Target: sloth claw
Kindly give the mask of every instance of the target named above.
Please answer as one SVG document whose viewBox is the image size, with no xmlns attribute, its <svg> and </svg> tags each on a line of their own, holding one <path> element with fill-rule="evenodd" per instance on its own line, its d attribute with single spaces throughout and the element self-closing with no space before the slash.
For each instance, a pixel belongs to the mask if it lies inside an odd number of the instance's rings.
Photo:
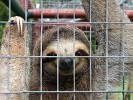
<svg viewBox="0 0 133 100">
<path fill-rule="evenodd" d="M 18 33 L 19 31 L 22 36 L 23 32 L 23 27 L 24 29 L 23 25 L 24 19 L 22 17 L 16 16 L 15 17 L 11 17 L 11 19 L 9 21 L 12 23 L 17 23 Z"/>
</svg>

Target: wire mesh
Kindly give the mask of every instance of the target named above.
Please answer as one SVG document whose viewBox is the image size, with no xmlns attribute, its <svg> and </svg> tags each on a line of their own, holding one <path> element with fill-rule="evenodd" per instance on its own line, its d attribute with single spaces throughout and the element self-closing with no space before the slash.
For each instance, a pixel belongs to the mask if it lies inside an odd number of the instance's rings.
<svg viewBox="0 0 133 100">
<path fill-rule="evenodd" d="M 0 76 L 2 81 L 0 85 L 0 99 L 5 100 L 46 100 L 98 100 L 96 99 L 103 100 L 133 100 L 132 94 L 133 90 L 132 89 L 132 81 L 130 77 L 126 77 L 127 71 L 132 72 L 132 62 L 129 61 L 133 59 L 133 54 L 126 54 L 126 49 L 127 49 L 125 45 L 128 45 L 126 38 L 126 25 L 132 25 L 132 23 L 127 21 L 124 18 L 124 13 L 120 16 L 122 20 L 117 22 L 111 21 L 109 16 L 110 14 L 109 10 L 110 6 L 110 0 L 106 0 L 105 11 L 106 9 L 105 16 L 105 21 L 100 20 L 98 21 L 94 20 L 93 16 L 94 4 L 94 0 L 89 0 L 89 12 L 88 10 L 89 16 L 89 21 L 85 18 L 76 18 L 76 9 L 83 9 L 81 0 L 32 0 L 28 6 L 29 1 L 25 0 L 25 9 L 28 8 L 25 12 L 25 22 L 22 23 L 25 24 L 24 39 L 23 37 L 22 48 L 24 49 L 22 54 L 18 55 L 13 54 L 12 47 L 15 41 L 13 39 L 11 30 L 12 30 L 11 26 L 11 22 L 0 20 L 0 24 L 8 23 L 8 27 L 7 42 L 2 39 L 0 57 L 0 66 L 5 66 L 6 68 L 1 67 Z M 56 79 L 56 83 L 51 83 L 47 85 L 43 82 L 51 79 L 52 75 L 51 73 L 47 80 L 44 73 L 48 69 L 46 65 L 44 69 L 44 59 L 55 58 L 55 56 L 51 55 L 49 56 L 45 55 L 44 44 L 43 42 L 48 38 L 44 37 L 44 33 L 56 27 L 57 33 L 55 43 L 56 41 L 56 46 L 57 52 L 56 59 L 56 74 L 54 74 Z M 88 45 L 90 50 L 88 56 L 75 56 L 76 47 L 77 39 L 76 41 L 77 29 L 76 24 L 82 25 L 77 27 L 84 32 L 87 37 L 89 41 L 90 45 Z M 89 75 L 83 77 L 87 77 L 87 81 L 88 83 L 84 85 L 85 79 L 82 84 L 85 89 L 80 89 L 78 85 L 77 78 L 76 79 L 77 74 L 76 71 L 77 59 L 89 59 L 89 67 L 88 69 Z M 60 72 L 60 58 L 73 58 L 73 73 L 72 77 L 66 78 L 65 82 L 69 85 L 67 89 L 64 82 L 64 87 L 62 87 Z M 110 54 L 110 46 L 111 42 L 110 37 L 113 35 L 109 35 L 110 31 L 110 25 L 120 25 L 122 30 L 120 30 L 121 34 L 120 39 L 120 43 L 119 43 L 122 47 L 118 48 L 121 52 L 117 54 L 115 53 Z M 61 51 L 64 46 L 62 46 L 62 41 L 60 31 L 62 29 L 61 26 L 66 26 L 66 27 L 70 26 L 73 30 L 71 34 L 72 40 L 71 39 L 72 45 L 68 48 L 72 48 L 71 55 L 67 55 L 67 51 L 63 54 L 65 55 L 61 55 Z M 27 11 L 37 8 L 35 9 L 41 9 L 41 17 L 32 20 L 28 19 L 28 15 Z M 73 18 L 60 18 L 59 13 L 59 9 L 73 9 Z M 43 18 L 43 10 L 48 8 L 49 9 L 53 9 L 53 8 L 57 10 L 57 15 L 53 18 Z M 29 80 L 37 80 L 36 85 L 40 88 L 38 89 L 29 90 L 32 86 Z M 33 74 L 34 69 L 33 65 L 39 68 L 39 76 L 35 77 Z M 11 4 L 11 0 L 8 1 L 9 7 L 8 18 L 10 19 L 12 15 L 11 12 L 12 9 Z M 39 55 L 34 55 L 34 50 L 38 42 L 39 44 Z M 103 37 L 102 33 L 100 39 L 96 32 L 101 32 L 105 32 Z M 100 25 L 104 27 L 102 30 L 96 29 L 95 25 L 99 26 Z M 36 61 L 39 60 L 39 65 L 34 65 L 34 61 Z M 20 59 L 21 63 L 16 65 L 16 62 Z M 102 47 L 100 43 L 102 39 L 105 39 L 101 42 L 104 42 Z M 8 48 L 4 47 L 4 42 L 6 43 L 7 47 Z M 21 51 L 20 48 L 15 48 L 19 49 L 14 52 Z M 101 77 L 98 73 L 102 70 Z M 117 74 L 116 71 L 122 72 L 121 74 Z M 121 66 L 118 71 L 116 67 Z M 70 82 L 72 85 L 72 87 L 69 87 Z M 67 41 L 64 45 L 67 47 Z M 30 49 L 30 52 L 28 53 L 27 49 Z M 51 86 L 50 89 L 45 86 Z M 30 8 L 32 4 L 34 8 Z M 127 67 L 127 63 L 131 65 Z M 54 89 L 53 84 L 56 85 Z M 54 52 L 55 47 L 52 52 L 56 53 Z M 51 71 L 55 70 L 51 68 Z M 33 96 L 35 98 L 29 98 Z M 20 74 L 19 70 L 22 71 Z M 118 61 L 120 63 L 115 63 Z M 15 70 L 18 66 L 19 68 Z M 112 93 L 114 97 L 112 98 Z M 87 26 L 89 23 L 89 27 Z M 26 35 L 29 34 L 30 36 Z M 102 50 L 105 52 L 103 53 Z M 55 46 L 51 44 L 50 45 Z M 36 60 L 33 59 L 36 58 Z M 83 79 L 78 80 L 79 81 Z"/>
</svg>

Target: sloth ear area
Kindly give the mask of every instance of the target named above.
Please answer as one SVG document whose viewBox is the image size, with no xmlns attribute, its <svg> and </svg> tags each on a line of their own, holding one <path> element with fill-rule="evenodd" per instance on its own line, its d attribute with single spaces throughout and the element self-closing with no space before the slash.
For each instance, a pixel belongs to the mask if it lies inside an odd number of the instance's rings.
<svg viewBox="0 0 133 100">
<path fill-rule="evenodd" d="M 54 52 L 51 52 L 46 54 L 47 57 L 45 57 L 42 59 L 44 64 L 45 63 L 51 62 L 55 60 L 56 60 L 57 56 L 58 55 Z"/>
</svg>

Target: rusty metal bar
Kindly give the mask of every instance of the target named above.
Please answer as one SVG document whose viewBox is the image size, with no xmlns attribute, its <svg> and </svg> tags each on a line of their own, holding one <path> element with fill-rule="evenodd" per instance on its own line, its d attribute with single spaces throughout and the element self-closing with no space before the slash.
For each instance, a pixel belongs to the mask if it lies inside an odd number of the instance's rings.
<svg viewBox="0 0 133 100">
<path fill-rule="evenodd" d="M 57 9 L 31 9 L 28 11 L 30 14 L 30 16 L 28 17 L 33 18 L 40 18 L 41 16 L 41 11 L 43 14 L 43 18 L 57 18 L 57 13 L 58 11 L 59 17 L 60 18 L 73 18 L 74 17 L 74 13 L 75 13 L 75 17 L 78 18 L 85 18 L 86 17 L 85 14 L 84 9 L 74 9 L 76 10 L 72 9 L 60 9 L 57 11 Z"/>
<path fill-rule="evenodd" d="M 41 10 L 43 13 L 43 18 L 57 18 L 57 9 L 31 9 L 27 12 L 31 13 L 29 14 L 30 16 L 28 17 L 33 18 L 40 18 L 41 14 Z M 59 16 L 59 18 L 73 18 L 74 17 L 74 13 L 75 13 L 75 17 L 78 18 L 86 18 L 86 16 L 84 10 L 85 9 L 74 9 L 76 10 L 72 9 L 60 9 L 58 10 Z M 124 10 L 127 15 L 128 15 L 131 20 L 133 20 L 133 10 Z"/>
</svg>

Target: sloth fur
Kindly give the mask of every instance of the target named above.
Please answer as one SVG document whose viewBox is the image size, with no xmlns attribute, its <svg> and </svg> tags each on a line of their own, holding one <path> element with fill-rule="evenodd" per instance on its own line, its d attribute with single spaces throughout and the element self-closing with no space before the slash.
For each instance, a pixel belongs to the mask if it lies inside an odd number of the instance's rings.
<svg viewBox="0 0 133 100">
<path fill-rule="evenodd" d="M 0 94 L 0 100 L 8 100 L 10 97 L 10 100 L 23 100 L 25 96 L 26 100 L 28 100 L 28 96 L 26 93 L 24 97 L 23 91 L 26 89 L 28 89 L 29 73 L 29 69 L 30 63 L 28 62 L 30 62 L 29 58 L 24 58 L 24 56 L 29 56 L 29 36 L 28 32 L 25 31 L 25 26 L 23 23 L 24 21 L 25 20 L 20 17 L 16 16 L 15 17 L 11 17 L 5 27 L 4 32 L 2 38 L 2 43 L 0 51 L 0 57 L 1 55 L 0 62 L 0 92 L 3 94 Z M 7 93 L 9 90 L 10 94 Z M 19 90 L 20 92 L 20 93 L 18 92 Z M 10 25 L 9 23 L 10 21 Z M 25 43 L 24 41 L 25 39 Z"/>
<path fill-rule="evenodd" d="M 128 85 L 129 80 L 132 81 L 133 63 L 133 26 L 128 17 L 121 8 L 117 5 L 116 0 L 81 0 L 88 21 L 92 22 L 91 25 L 93 30 L 96 37 L 96 41 L 98 42 L 98 48 L 96 52 L 95 56 L 100 56 L 102 57 L 97 57 L 95 66 L 95 69 L 99 70 L 100 73 L 99 73 L 95 75 L 97 82 L 96 80 L 93 84 L 95 88 L 93 89 L 96 91 L 107 91 L 120 90 L 119 88 L 124 86 L 125 87 Z M 105 93 L 97 93 L 93 99 L 100 100 L 102 100 L 106 98 L 107 94 Z M 116 95 L 120 97 L 122 97 L 122 93 L 108 93 L 108 99 L 115 100 Z M 124 88 L 124 90 L 127 90 L 127 88 Z"/>
</svg>

